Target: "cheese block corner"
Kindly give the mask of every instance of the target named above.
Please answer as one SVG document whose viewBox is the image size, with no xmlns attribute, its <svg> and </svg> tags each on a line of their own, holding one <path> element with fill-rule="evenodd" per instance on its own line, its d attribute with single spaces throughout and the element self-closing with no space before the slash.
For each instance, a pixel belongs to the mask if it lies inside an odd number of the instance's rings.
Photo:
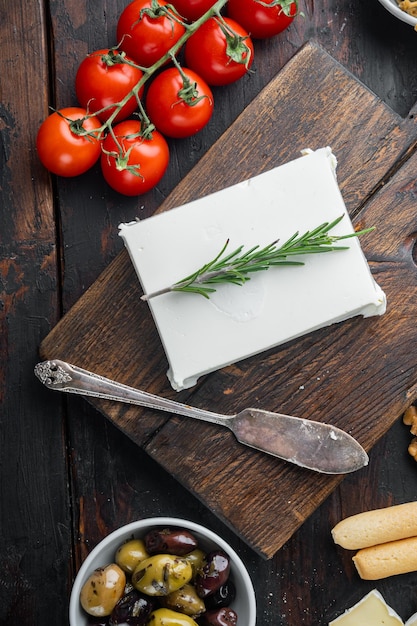
<svg viewBox="0 0 417 626">
<path fill-rule="evenodd" d="M 388 606 L 380 592 L 375 589 L 370 592 L 351 608 L 347 610 L 333 621 L 329 622 L 329 626 L 405 626 L 399 615 L 389 606 Z"/>
<path fill-rule="evenodd" d="M 369 317 L 384 314 L 386 306 L 386 296 L 373 278 L 357 237 L 341 242 L 349 248 L 343 251 L 303 255 L 301 266 L 282 266 L 254 273 L 245 285 L 221 284 L 208 300 L 200 295 L 171 292 L 150 299 L 148 304 L 158 330 L 169 364 L 168 377 L 174 389 L 179 390 L 193 386 L 200 376 L 282 344 L 320 328 L 357 316 Z M 119 225 L 119 229 L 145 294 L 156 292 L 184 278 L 212 260 L 229 240 L 228 252 L 242 246 L 245 250 L 255 246 L 265 246 L 276 240 L 283 242 L 298 232 L 302 234 L 343 215 L 343 220 L 330 232 L 336 236 L 354 232 L 335 175 L 335 157 L 329 147 L 306 152 L 299 158 L 222 190 L 149 218 Z M 138 306 L 147 306 L 146 302 L 138 302 Z"/>
</svg>

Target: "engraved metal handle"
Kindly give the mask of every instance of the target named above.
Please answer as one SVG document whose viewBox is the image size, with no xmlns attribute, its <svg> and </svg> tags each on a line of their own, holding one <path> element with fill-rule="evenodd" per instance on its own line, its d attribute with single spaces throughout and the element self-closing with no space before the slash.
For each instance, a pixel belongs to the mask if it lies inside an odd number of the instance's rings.
<svg viewBox="0 0 417 626">
<path fill-rule="evenodd" d="M 195 407 L 187 405 L 165 398 L 148 393 L 109 379 L 60 360 L 52 360 L 39 363 L 34 367 L 35 374 L 44 385 L 51 389 L 81 395 L 123 402 L 169 412 L 206 421 L 224 426 L 228 426 L 229 417 Z"/>
</svg>

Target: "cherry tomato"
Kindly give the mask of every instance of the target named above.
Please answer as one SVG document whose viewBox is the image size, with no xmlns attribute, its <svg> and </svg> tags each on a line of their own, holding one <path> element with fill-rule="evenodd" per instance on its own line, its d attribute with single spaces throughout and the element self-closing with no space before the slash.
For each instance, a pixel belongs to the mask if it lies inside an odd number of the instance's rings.
<svg viewBox="0 0 417 626">
<path fill-rule="evenodd" d="M 150 67 L 164 56 L 185 32 L 185 27 L 178 21 L 179 16 L 175 19 L 171 8 L 165 8 L 170 5 L 164 0 L 133 0 L 121 13 L 117 26 L 117 39 L 121 48 L 142 67 Z"/>
<path fill-rule="evenodd" d="M 118 103 L 129 94 L 144 74 L 140 69 L 128 63 L 135 63 L 123 53 L 112 49 L 102 49 L 89 54 L 81 63 L 76 74 L 75 85 L 77 98 L 80 104 L 91 112 L 98 112 L 112 104 Z M 120 121 L 130 116 L 137 107 L 136 95 L 132 95 L 116 116 L 113 121 Z M 101 121 L 106 121 L 114 111 L 114 106 L 97 114 Z M 143 85 L 138 94 L 139 97 L 143 92 Z"/>
<path fill-rule="evenodd" d="M 101 140 L 93 133 L 102 126 L 100 122 L 96 117 L 86 117 L 87 113 L 85 109 L 77 107 L 69 107 L 53 113 L 42 123 L 38 131 L 36 143 L 37 149 L 41 163 L 51 172 L 62 177 L 71 177 L 79 175 L 85 172 L 93 166 L 99 158 L 101 153 Z M 81 132 L 88 131 L 93 134 L 87 136 L 77 135 L 77 129 Z"/>
<path fill-rule="evenodd" d="M 267 38 L 276 35 L 286 29 L 292 22 L 298 11 L 297 0 L 256 0 L 228 0 L 227 7 L 227 11 L 229 16 L 239 22 L 250 34 L 252 38 L 257 39 Z"/>
<path fill-rule="evenodd" d="M 207 83 L 193 71 L 186 68 L 178 69 L 174 67 L 163 71 L 151 83 L 147 93 L 146 102 L 146 108 L 149 116 L 156 128 L 168 137 L 183 138 L 194 134 L 201 130 L 210 120 L 213 110 L 213 98 L 211 90 Z"/>
<path fill-rule="evenodd" d="M 205 13 L 215 4 L 215 0 L 171 0 L 171 4 L 175 7 L 179 14 L 190 22 L 196 21 L 198 19 Z"/>
<path fill-rule="evenodd" d="M 155 130 L 151 133 L 151 138 L 144 138 L 141 134 L 141 122 L 136 120 L 127 120 L 116 125 L 113 129 L 113 133 L 108 134 L 103 143 L 103 150 L 101 158 L 101 166 L 104 178 L 115 191 L 128 196 L 140 195 L 152 189 L 160 180 L 166 171 L 169 161 L 169 149 L 166 141 L 162 134 Z"/>
<path fill-rule="evenodd" d="M 220 19 L 216 17 L 210 19 L 203 23 L 187 42 L 185 46 L 185 57 L 186 65 L 202 77 L 209 85 L 218 86 L 229 84 L 241 78 L 250 67 L 253 61 L 254 49 L 253 44 L 246 30 L 233 20 L 229 18 Z"/>
</svg>

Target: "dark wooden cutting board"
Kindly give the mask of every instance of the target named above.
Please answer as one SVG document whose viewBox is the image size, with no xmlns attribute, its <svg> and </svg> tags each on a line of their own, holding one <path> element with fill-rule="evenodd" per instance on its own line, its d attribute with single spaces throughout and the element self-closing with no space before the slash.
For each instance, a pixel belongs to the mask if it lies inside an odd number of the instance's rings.
<svg viewBox="0 0 417 626">
<path fill-rule="evenodd" d="M 376 230 L 360 240 L 375 278 L 388 296 L 388 311 L 383 317 L 366 319 L 357 318 L 311 334 L 279 348 L 241 362 L 203 378 L 195 388 L 176 394 L 166 380 L 167 361 L 147 306 L 140 301 L 141 289 L 126 252 L 121 253 L 43 341 L 39 353 L 42 359 L 61 359 L 141 389 L 222 413 L 234 413 L 248 405 L 329 422 L 350 432 L 368 451 L 417 396 L 417 326 L 416 322 L 417 280 L 414 251 L 417 232 L 415 171 L 417 127 L 412 115 L 403 120 L 314 43 L 307 43 L 248 107 L 171 194 L 158 210 L 163 211 L 252 176 L 299 156 L 300 150 L 330 145 L 338 159 L 338 181 L 353 221 L 362 227 L 376 226 Z M 209 424 L 106 401 L 93 400 L 94 406 L 182 483 L 260 554 L 270 559 L 342 479 L 303 470 L 238 444 L 229 431 Z"/>
</svg>

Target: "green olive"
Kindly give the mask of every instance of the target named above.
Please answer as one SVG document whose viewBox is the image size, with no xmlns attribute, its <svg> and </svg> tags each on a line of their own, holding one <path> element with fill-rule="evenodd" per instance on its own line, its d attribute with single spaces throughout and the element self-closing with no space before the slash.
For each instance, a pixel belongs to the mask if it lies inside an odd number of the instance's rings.
<svg viewBox="0 0 417 626">
<path fill-rule="evenodd" d="M 166 554 L 162 554 L 149 557 L 140 563 L 134 571 L 132 575 L 132 584 L 138 590 L 150 596 L 165 596 L 174 591 L 180 588 L 191 580 L 192 576 L 192 568 L 190 563 L 184 558 Z"/>
<path fill-rule="evenodd" d="M 141 561 L 146 560 L 149 556 L 146 550 L 144 541 L 137 539 L 130 539 L 119 547 L 116 553 L 115 559 L 117 564 L 127 573 L 132 574 Z"/>
<path fill-rule="evenodd" d="M 195 622 L 192 618 L 188 616 L 169 609 L 164 608 L 160 608 L 152 612 L 147 623 L 150 626 L 198 626 L 197 622 Z"/>
<path fill-rule="evenodd" d="M 201 615 L 206 609 L 204 601 L 198 596 L 194 586 L 191 584 L 186 584 L 178 590 L 172 592 L 164 598 L 164 605 L 165 607 L 179 612 L 195 618 Z"/>
<path fill-rule="evenodd" d="M 110 615 L 117 603 L 123 595 L 126 582 L 126 576 L 122 569 L 116 564 L 110 564 L 105 567 L 98 568 L 93 572 L 84 584 L 80 593 L 80 601 L 83 608 L 89 615 L 100 617 Z"/>
<path fill-rule="evenodd" d="M 202 550 L 197 548 L 183 557 L 191 564 L 193 572 L 192 578 L 194 578 L 198 570 L 202 568 L 205 561 L 206 555 Z"/>
</svg>

